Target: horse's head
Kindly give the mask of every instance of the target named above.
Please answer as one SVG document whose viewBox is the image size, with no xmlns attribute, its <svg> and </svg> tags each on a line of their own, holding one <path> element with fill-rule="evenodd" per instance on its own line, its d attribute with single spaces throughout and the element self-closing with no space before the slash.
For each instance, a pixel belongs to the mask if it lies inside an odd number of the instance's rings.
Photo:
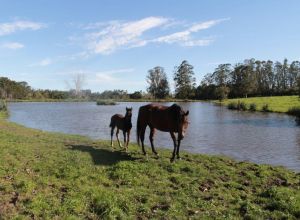
<svg viewBox="0 0 300 220">
<path fill-rule="evenodd" d="M 184 137 L 189 124 L 188 118 L 189 112 L 190 111 L 184 111 L 179 105 L 175 104 L 171 105 L 173 106 L 170 106 L 171 113 L 173 116 L 173 118 L 176 122 L 176 131 L 178 132 L 178 136 L 179 140 L 182 140 Z"/>
<path fill-rule="evenodd" d="M 181 110 L 179 116 L 178 134 L 178 137 L 180 140 L 184 138 L 186 131 L 188 127 L 189 123 L 188 119 L 189 111 L 184 112 L 186 111 Z"/>
<path fill-rule="evenodd" d="M 131 108 L 127 108 L 126 106 L 126 112 L 125 116 L 126 118 L 130 118 L 131 120 L 132 112 L 132 106 Z"/>
</svg>

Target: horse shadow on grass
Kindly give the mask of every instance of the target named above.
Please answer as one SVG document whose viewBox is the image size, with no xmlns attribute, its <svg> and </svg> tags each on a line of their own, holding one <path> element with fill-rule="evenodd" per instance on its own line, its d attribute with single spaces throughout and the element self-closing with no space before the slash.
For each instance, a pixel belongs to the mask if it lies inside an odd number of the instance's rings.
<svg viewBox="0 0 300 220">
<path fill-rule="evenodd" d="M 71 150 L 85 152 L 89 153 L 91 156 L 95 165 L 103 165 L 108 166 L 113 165 L 121 161 L 133 161 L 138 159 L 133 157 L 125 152 L 117 151 L 113 151 L 106 149 L 95 148 L 94 146 L 84 145 L 67 145 L 67 147 Z"/>
</svg>

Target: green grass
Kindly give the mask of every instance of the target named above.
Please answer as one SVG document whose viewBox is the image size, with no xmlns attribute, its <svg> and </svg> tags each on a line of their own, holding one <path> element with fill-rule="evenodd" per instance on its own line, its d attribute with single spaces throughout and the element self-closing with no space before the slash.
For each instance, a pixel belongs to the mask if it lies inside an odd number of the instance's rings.
<svg viewBox="0 0 300 220">
<path fill-rule="evenodd" d="M 244 162 L 237 162 L 226 157 L 201 155 L 182 152 L 182 160 L 175 163 L 170 163 L 171 151 L 158 149 L 161 156 L 158 160 L 151 153 L 146 159 L 141 153 L 141 149 L 137 146 L 130 143 L 128 154 L 117 148 L 112 150 L 106 141 L 94 141 L 85 137 L 44 132 L 27 128 L 4 120 L 5 114 L 1 113 L 0 126 L 0 219 L 117 219 L 188 219 L 300 219 L 300 175 L 281 167 L 275 167 Z"/>
<path fill-rule="evenodd" d="M 98 105 L 116 105 L 117 103 L 115 101 L 111 100 L 99 100 L 95 103 Z"/>
<path fill-rule="evenodd" d="M 268 110 L 271 112 L 275 112 L 284 113 L 288 112 L 288 110 L 294 107 L 300 107 L 300 101 L 299 96 L 277 96 L 273 97 L 260 97 L 248 98 L 230 99 L 223 101 L 222 104 L 227 105 L 230 103 L 235 102 L 240 102 L 238 101 L 245 103 L 249 108 L 250 104 L 255 104 L 256 106 L 256 111 L 263 111 L 263 106 L 268 105 Z"/>
</svg>

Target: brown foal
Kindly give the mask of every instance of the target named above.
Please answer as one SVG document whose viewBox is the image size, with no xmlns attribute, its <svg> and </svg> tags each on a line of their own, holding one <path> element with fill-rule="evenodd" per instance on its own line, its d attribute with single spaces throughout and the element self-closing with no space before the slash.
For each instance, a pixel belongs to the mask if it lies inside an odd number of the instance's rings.
<svg viewBox="0 0 300 220">
<path fill-rule="evenodd" d="M 116 114 L 111 117 L 110 128 L 111 126 L 111 145 L 113 148 L 113 135 L 115 127 L 117 128 L 116 135 L 117 140 L 120 148 L 122 146 L 118 138 L 119 130 L 121 130 L 123 131 L 124 141 L 124 146 L 127 152 L 130 138 L 130 133 L 132 126 L 131 118 L 132 116 L 132 108 L 127 108 L 126 106 L 126 112 L 125 116 L 124 116 L 120 114 Z M 127 141 L 126 138 L 126 133 L 127 135 Z"/>
</svg>

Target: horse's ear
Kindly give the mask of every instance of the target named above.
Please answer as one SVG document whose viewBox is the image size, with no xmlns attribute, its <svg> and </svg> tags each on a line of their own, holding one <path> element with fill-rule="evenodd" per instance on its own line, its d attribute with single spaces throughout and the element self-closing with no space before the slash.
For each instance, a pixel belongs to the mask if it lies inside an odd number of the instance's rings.
<svg viewBox="0 0 300 220">
<path fill-rule="evenodd" d="M 130 109 L 126 107 L 126 111 L 128 111 Z"/>
<path fill-rule="evenodd" d="M 189 115 L 189 111 L 190 110 L 186 111 L 185 115 L 187 115 L 185 116 Z"/>
</svg>

